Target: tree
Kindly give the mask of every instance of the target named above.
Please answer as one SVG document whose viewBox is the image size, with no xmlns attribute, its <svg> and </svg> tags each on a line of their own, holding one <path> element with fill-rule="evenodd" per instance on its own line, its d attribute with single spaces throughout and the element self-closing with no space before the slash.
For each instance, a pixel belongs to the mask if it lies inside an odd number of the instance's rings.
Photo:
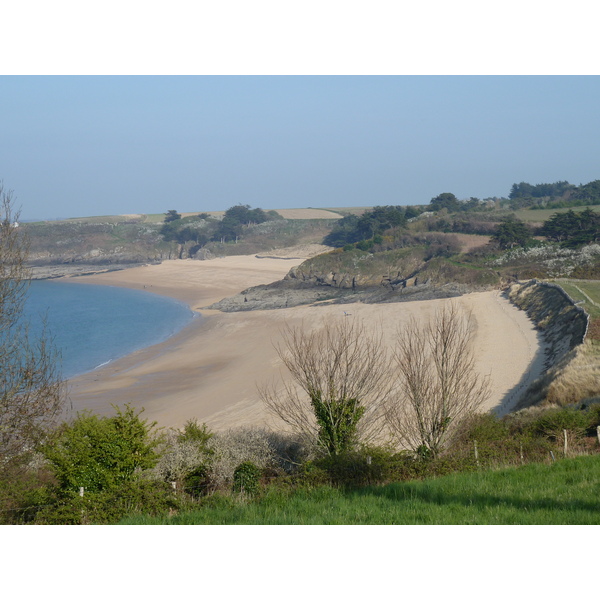
<svg viewBox="0 0 600 600">
<path fill-rule="evenodd" d="M 449 443 L 460 424 L 474 413 L 489 396 L 489 379 L 477 374 L 471 343 L 473 331 L 471 315 L 461 314 L 455 304 L 449 304 L 437 312 L 433 320 L 425 324 L 413 318 L 407 326 L 398 331 L 398 341 L 394 354 L 397 370 L 399 387 L 398 395 L 387 402 L 386 421 L 403 445 L 407 446 L 422 456 L 436 456 Z"/>
<path fill-rule="evenodd" d="M 211 221 L 208 213 L 199 213 L 201 214 L 181 218 L 180 216 L 167 222 L 167 218 L 159 230 L 159 232 L 165 242 L 176 242 L 178 245 L 178 258 L 183 258 L 184 252 L 187 250 L 190 256 L 209 241 L 216 226 L 216 223 Z"/>
<path fill-rule="evenodd" d="M 532 231 L 524 222 L 513 218 L 507 220 L 503 223 L 498 224 L 495 228 L 492 238 L 504 249 L 512 248 L 516 246 L 525 247 L 530 244 L 533 238 Z"/>
<path fill-rule="evenodd" d="M 588 208 L 585 211 L 575 213 L 572 209 L 564 213 L 556 213 L 543 223 L 539 233 L 554 241 L 561 242 L 563 246 L 570 247 L 577 247 L 588 243 L 597 242 L 600 238 L 600 213 L 595 212 Z"/>
<path fill-rule="evenodd" d="M 436 197 L 431 199 L 429 206 L 430 210 L 434 211 L 438 211 L 445 208 L 450 212 L 455 212 L 460 210 L 461 206 L 460 202 L 453 193 L 442 193 Z"/>
<path fill-rule="evenodd" d="M 221 241 L 229 239 L 234 240 L 238 238 L 242 233 L 243 227 L 252 224 L 259 224 L 271 219 L 261 208 L 251 209 L 249 205 L 243 205 L 239 204 L 226 210 L 222 219 L 219 223 L 216 231 L 213 235 L 213 240 L 217 241 Z"/>
<path fill-rule="evenodd" d="M 168 210 L 165 214 L 164 223 L 168 223 L 181 219 L 181 214 L 180 214 L 175 210 Z"/>
<path fill-rule="evenodd" d="M 355 215 L 348 215 L 337 221 L 332 230 L 324 239 L 323 244 L 339 247 L 354 243 L 371 239 L 390 229 L 405 227 L 407 221 L 405 206 L 376 206 L 366 211 L 359 217 Z"/>
<path fill-rule="evenodd" d="M 26 262 L 28 254 L 27 239 L 18 224 L 19 212 L 14 210 L 12 195 L 0 185 L 0 465 L 5 467 L 28 450 L 32 450 L 51 426 L 56 423 L 64 408 L 64 397 L 58 363 L 58 355 L 45 331 L 39 339 L 31 339 L 23 313 L 30 277 Z"/>
<path fill-rule="evenodd" d="M 114 488 L 123 483 L 133 481 L 139 472 L 154 466 L 159 457 L 154 449 L 160 442 L 151 432 L 157 423 L 150 423 L 140 418 L 141 411 L 136 413 L 128 404 L 123 410 L 116 408 L 116 414 L 111 417 L 102 417 L 88 412 L 80 413 L 72 423 L 64 424 L 49 443 L 42 447 L 42 452 L 51 464 L 62 490 L 70 493 L 77 492 L 83 486 L 87 492 L 98 492 Z"/>
<path fill-rule="evenodd" d="M 292 376 L 294 384 L 284 383 L 281 389 L 266 386 L 259 391 L 268 410 L 279 417 L 306 441 L 313 444 L 329 455 L 338 455 L 352 449 L 358 441 L 365 441 L 380 431 L 376 429 L 382 403 L 388 391 L 390 377 L 386 350 L 380 334 L 370 332 L 361 322 L 350 317 L 328 323 L 310 332 L 304 327 L 286 327 L 283 332 L 283 343 L 276 347 L 278 355 Z"/>
</svg>

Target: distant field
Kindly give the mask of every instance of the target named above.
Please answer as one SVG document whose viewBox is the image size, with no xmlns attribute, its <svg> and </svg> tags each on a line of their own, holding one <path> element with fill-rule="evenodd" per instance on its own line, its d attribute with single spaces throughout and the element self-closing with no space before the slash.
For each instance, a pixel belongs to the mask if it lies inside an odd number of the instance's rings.
<svg viewBox="0 0 600 600">
<path fill-rule="evenodd" d="M 515 216 L 519 219 L 524 221 L 541 223 L 549 219 L 554 213 L 563 213 L 572 210 L 575 212 L 582 211 L 590 207 L 593 211 L 600 212 L 600 206 L 581 206 L 579 207 L 536 210 L 525 209 L 514 211 Z"/>
<path fill-rule="evenodd" d="M 554 282 L 558 284 L 576 301 L 583 301 L 583 306 L 588 314 L 593 318 L 600 318 L 600 281 L 590 280 L 558 279 Z"/>
<path fill-rule="evenodd" d="M 289 220 L 326 220 L 339 219 L 353 211 L 353 214 L 362 214 L 366 208 L 331 209 L 327 208 L 295 208 L 293 209 L 275 209 L 280 215 Z M 63 221 L 74 223 L 100 224 L 130 222 L 157 224 L 164 221 L 165 213 L 157 214 L 135 214 L 113 215 L 81 217 L 65 219 Z M 222 217 L 226 211 L 205 211 L 200 210 L 192 212 L 184 212 L 180 214 L 184 217 L 191 216 L 205 212 L 214 217 Z M 34 223 L 29 223 L 32 225 L 44 222 L 42 221 Z"/>
<path fill-rule="evenodd" d="M 305 208 L 307 209 L 276 209 L 276 212 L 287 219 L 338 219 L 342 217 L 339 213 L 326 209 Z"/>
<path fill-rule="evenodd" d="M 466 252 L 485 245 L 489 243 L 491 237 L 486 235 L 470 234 L 459 233 L 455 233 L 451 234 L 458 238 L 461 244 L 461 251 Z"/>
</svg>

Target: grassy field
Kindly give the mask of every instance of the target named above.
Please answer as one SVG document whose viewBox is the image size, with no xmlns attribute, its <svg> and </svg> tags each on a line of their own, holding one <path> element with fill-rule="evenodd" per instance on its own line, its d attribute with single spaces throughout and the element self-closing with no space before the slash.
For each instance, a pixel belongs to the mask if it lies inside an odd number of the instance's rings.
<svg viewBox="0 0 600 600">
<path fill-rule="evenodd" d="M 299 208 L 295 209 L 275 209 L 279 214 L 286 219 L 296 220 L 295 219 L 309 220 L 338 219 L 347 214 L 361 214 L 367 208 L 344 208 L 340 209 L 316 208 Z M 139 214 L 92 216 L 72 218 L 61 220 L 70 223 L 101 224 L 132 222 L 154 224 L 163 224 L 166 213 L 159 213 L 157 214 Z M 184 217 L 191 216 L 205 212 L 213 217 L 222 217 L 226 211 L 205 211 L 199 210 L 194 212 L 184 212 L 180 214 Z M 34 223 L 30 223 L 39 225 L 45 223 L 42 221 Z"/>
<path fill-rule="evenodd" d="M 583 306 L 586 311 L 593 318 L 600 318 L 600 281 L 594 280 L 559 279 L 554 282 L 558 284 L 576 301 L 583 301 Z"/>
<path fill-rule="evenodd" d="M 547 220 L 556 213 L 563 213 L 572 210 L 575 212 L 582 211 L 588 208 L 596 212 L 600 212 L 600 206 L 580 206 L 568 208 L 543 209 L 537 210 L 524 209 L 513 211 L 517 218 L 523 221 L 541 223 Z"/>
<path fill-rule="evenodd" d="M 272 490 L 258 501 L 246 501 L 237 497 L 215 496 L 200 510 L 162 518 L 134 516 L 124 520 L 120 524 L 171 524 L 175 525 L 206 524 L 320 525 L 333 524 L 433 525 L 454 524 L 554 525 L 558 524 L 581 525 L 600 524 L 600 456 L 583 456 L 577 458 L 561 460 L 552 464 L 536 464 L 504 470 L 466 473 L 422 481 L 413 481 L 347 491 L 327 487 L 291 492 Z"/>
</svg>

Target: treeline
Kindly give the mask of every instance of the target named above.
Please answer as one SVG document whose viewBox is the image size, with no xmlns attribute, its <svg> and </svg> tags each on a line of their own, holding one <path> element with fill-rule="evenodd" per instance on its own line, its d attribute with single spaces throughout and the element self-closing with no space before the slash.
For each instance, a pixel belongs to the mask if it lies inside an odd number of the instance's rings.
<svg viewBox="0 0 600 600">
<path fill-rule="evenodd" d="M 212 217 L 206 213 L 191 216 L 183 217 L 175 210 L 170 210 L 165 213 L 164 223 L 159 232 L 165 241 L 178 243 L 180 247 L 179 253 L 181 258 L 186 245 L 188 253 L 191 257 L 201 248 L 209 242 L 235 242 L 242 237 L 249 226 L 256 225 L 269 221 L 284 219 L 275 210 L 265 211 L 260 208 L 252 208 L 248 205 L 239 204 L 226 210 L 222 219 Z"/>
<path fill-rule="evenodd" d="M 580 212 L 575 212 L 571 210 L 564 213 L 557 213 L 551 216 L 543 225 L 539 230 L 539 234 L 544 236 L 553 241 L 559 242 L 566 247 L 576 247 L 586 244 L 600 241 L 600 213 L 594 211 L 589 208 Z"/>
<path fill-rule="evenodd" d="M 534 185 L 524 182 L 513 184 L 509 196 L 509 206 L 514 210 L 525 208 L 537 209 L 566 208 L 578 206 L 588 206 L 600 204 L 600 180 L 596 180 L 583 185 L 577 186 L 565 181 L 538 184 Z"/>
<path fill-rule="evenodd" d="M 450 215 L 430 216 L 422 221 L 421 230 L 435 231 L 447 233 L 472 233 L 490 235 L 493 241 L 502 249 L 509 249 L 516 246 L 525 247 L 537 242 L 533 236 L 545 236 L 548 240 L 560 243 L 562 247 L 573 248 L 600 241 L 600 214 L 589 208 L 580 212 L 569 211 L 552 215 L 541 227 L 535 228 L 512 216 L 502 218 L 500 222 L 496 222 L 472 215 Z M 345 217 L 336 223 L 331 231 L 323 240 L 324 244 L 349 250 L 356 248 L 365 251 L 377 252 L 424 243 L 425 238 L 410 230 L 409 223 L 417 211 L 415 207 L 389 206 L 378 206 L 363 213 L 360 217 L 353 215 Z"/>
</svg>

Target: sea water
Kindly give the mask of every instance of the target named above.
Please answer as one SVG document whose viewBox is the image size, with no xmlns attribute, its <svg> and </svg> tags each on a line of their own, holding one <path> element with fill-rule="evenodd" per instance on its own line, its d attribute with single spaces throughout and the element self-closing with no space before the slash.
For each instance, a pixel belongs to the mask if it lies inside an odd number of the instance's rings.
<svg viewBox="0 0 600 600">
<path fill-rule="evenodd" d="M 63 378 L 69 378 L 92 370 L 142 348 L 162 342 L 179 331 L 196 316 L 184 303 L 143 291 L 107 286 L 48 281 L 44 280 L 31 283 L 23 316 L 30 322 L 30 335 L 39 336 L 45 320 L 48 329 L 61 356 L 61 369 Z"/>
</svg>

